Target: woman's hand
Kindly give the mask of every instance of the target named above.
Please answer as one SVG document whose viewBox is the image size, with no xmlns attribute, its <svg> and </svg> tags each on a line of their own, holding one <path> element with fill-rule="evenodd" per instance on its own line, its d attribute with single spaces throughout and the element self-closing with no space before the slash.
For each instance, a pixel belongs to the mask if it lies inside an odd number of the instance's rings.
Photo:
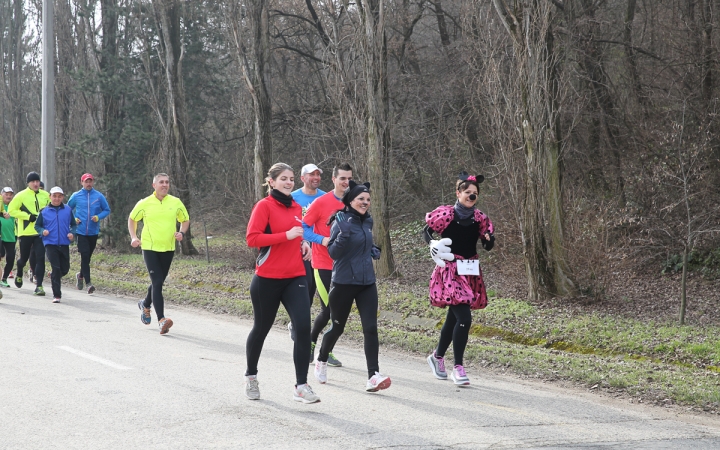
<svg viewBox="0 0 720 450">
<path fill-rule="evenodd" d="M 297 226 L 292 228 L 286 232 L 286 236 L 288 240 L 292 240 L 303 236 L 303 227 L 301 226 Z"/>
<path fill-rule="evenodd" d="M 303 241 L 301 245 L 301 251 L 303 256 L 303 260 L 306 261 L 312 261 L 312 250 L 310 245 L 307 241 Z"/>
</svg>

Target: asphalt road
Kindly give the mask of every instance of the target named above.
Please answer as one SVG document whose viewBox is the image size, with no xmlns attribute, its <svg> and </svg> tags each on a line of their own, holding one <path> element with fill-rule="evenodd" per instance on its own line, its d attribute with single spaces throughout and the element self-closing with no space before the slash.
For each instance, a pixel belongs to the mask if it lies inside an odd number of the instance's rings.
<svg viewBox="0 0 720 450">
<path fill-rule="evenodd" d="M 433 378 L 424 359 L 381 349 L 380 362 L 382 372 L 393 378 L 390 389 L 373 394 L 364 392 L 366 372 L 362 349 L 340 343 L 335 353 L 346 367 L 329 369 L 329 384 L 319 385 L 310 371 L 309 381 L 323 402 L 309 405 L 293 401 L 292 341 L 280 326 L 270 332 L 258 367 L 262 400 L 253 402 L 244 397 L 245 342 L 251 321 L 169 305 L 165 313 L 176 323 L 167 336 L 159 336 L 155 318 L 149 327 L 141 324 L 135 299 L 124 299 L 65 288 L 62 304 L 51 304 L 51 297 L 34 297 L 29 287 L 3 289 L 4 298 L 0 300 L 0 449 L 130 449 L 134 448 L 173 449 L 239 448 L 258 449 L 445 449 L 575 448 L 590 449 L 720 449 L 720 420 L 684 415 L 655 408 L 630 405 L 583 392 L 489 375 L 475 368 L 468 371 L 473 386 L 464 389 Z"/>
</svg>

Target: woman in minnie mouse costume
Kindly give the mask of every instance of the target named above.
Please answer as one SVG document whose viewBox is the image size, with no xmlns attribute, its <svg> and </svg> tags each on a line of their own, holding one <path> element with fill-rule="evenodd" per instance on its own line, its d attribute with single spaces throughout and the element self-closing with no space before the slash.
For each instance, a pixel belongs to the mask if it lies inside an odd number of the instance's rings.
<svg viewBox="0 0 720 450">
<path fill-rule="evenodd" d="M 455 204 L 441 206 L 426 215 L 423 236 L 430 247 L 431 256 L 436 264 L 430 280 L 430 303 L 434 306 L 448 309 L 447 317 L 441 331 L 437 348 L 428 356 L 427 360 L 435 377 L 444 381 L 448 376 L 445 368 L 444 355 L 451 342 L 453 346 L 454 362 L 451 378 L 456 385 L 469 385 L 470 381 L 463 366 L 463 357 L 467 342 L 472 319 L 471 310 L 486 308 L 487 302 L 487 295 L 478 260 L 477 245 L 479 239 L 487 252 L 494 246 L 494 227 L 488 217 L 474 206 L 478 197 L 479 185 L 485 178 L 481 175 L 472 176 L 462 171 L 456 184 L 456 192 L 457 200 Z M 437 240 L 433 239 L 433 232 L 439 234 L 441 239 Z"/>
</svg>

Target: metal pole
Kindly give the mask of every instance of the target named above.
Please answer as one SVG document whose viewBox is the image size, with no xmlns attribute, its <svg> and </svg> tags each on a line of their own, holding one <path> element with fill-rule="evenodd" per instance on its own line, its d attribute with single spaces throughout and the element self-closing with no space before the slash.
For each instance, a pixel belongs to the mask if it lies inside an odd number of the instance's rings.
<svg viewBox="0 0 720 450">
<path fill-rule="evenodd" d="M 210 263 L 209 248 L 209 241 L 207 233 L 206 223 L 203 217 L 203 222 L 205 238 L 206 252 L 206 257 L 208 265 Z"/>
<path fill-rule="evenodd" d="M 55 125 L 54 76 L 54 0 L 43 0 L 42 20 L 43 24 L 42 37 L 43 54 L 42 69 L 42 109 L 41 132 L 41 178 L 48 190 L 55 185 Z"/>
</svg>

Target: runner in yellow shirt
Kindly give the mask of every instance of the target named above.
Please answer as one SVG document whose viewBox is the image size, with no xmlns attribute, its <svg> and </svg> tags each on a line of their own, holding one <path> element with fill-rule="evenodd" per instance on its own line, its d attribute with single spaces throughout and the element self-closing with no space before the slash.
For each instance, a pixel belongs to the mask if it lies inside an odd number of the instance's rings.
<svg viewBox="0 0 720 450">
<path fill-rule="evenodd" d="M 164 317 L 164 301 L 162 291 L 163 284 L 168 274 L 173 259 L 176 242 L 182 241 L 190 225 L 188 212 L 181 200 L 169 194 L 170 180 L 168 175 L 164 173 L 158 173 L 153 179 L 152 185 L 155 190 L 153 194 L 139 201 L 130 213 L 128 220 L 128 228 L 131 238 L 131 247 L 141 247 L 145 264 L 150 276 L 151 282 L 144 300 L 139 301 L 138 306 L 141 311 L 141 321 L 146 325 L 151 323 L 151 304 L 155 309 L 161 334 L 166 334 L 173 325 L 173 320 Z M 143 221 L 141 240 L 137 235 L 137 222 Z M 180 230 L 176 231 L 176 222 L 180 222 Z"/>
</svg>

